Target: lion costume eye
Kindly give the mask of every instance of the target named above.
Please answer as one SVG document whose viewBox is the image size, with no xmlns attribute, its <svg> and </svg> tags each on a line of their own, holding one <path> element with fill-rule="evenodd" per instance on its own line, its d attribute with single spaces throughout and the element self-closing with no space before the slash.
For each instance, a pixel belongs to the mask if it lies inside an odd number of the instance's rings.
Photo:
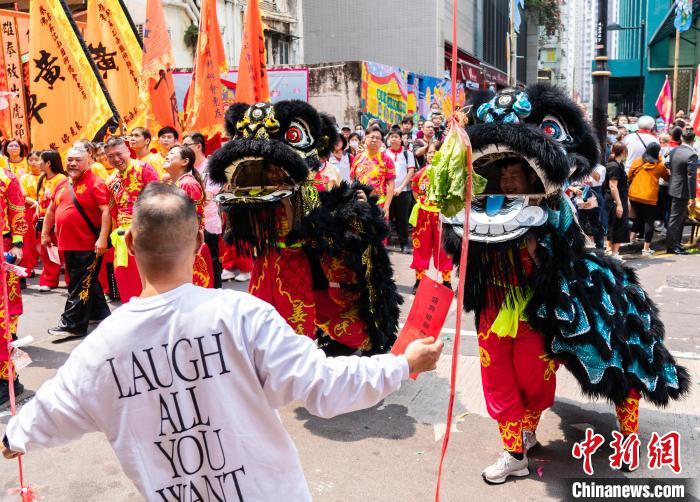
<svg viewBox="0 0 700 502">
<path fill-rule="evenodd" d="M 310 147 L 313 142 L 313 139 L 307 125 L 302 120 L 296 120 L 291 122 L 285 133 L 285 141 L 291 146 L 297 149 L 304 149 Z"/>
<path fill-rule="evenodd" d="M 543 120 L 540 125 L 540 127 L 546 135 L 559 142 L 567 143 L 573 141 L 565 127 L 559 120 L 552 116 L 548 115 Z"/>
</svg>

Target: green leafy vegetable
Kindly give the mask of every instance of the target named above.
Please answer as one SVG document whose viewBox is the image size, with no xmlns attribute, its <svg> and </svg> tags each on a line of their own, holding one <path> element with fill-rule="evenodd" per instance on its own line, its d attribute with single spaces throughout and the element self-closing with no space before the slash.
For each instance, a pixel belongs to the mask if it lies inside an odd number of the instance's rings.
<svg viewBox="0 0 700 502">
<path fill-rule="evenodd" d="M 434 156 L 431 164 L 427 169 L 427 173 L 430 183 L 428 194 L 429 200 L 435 202 L 440 209 L 441 213 L 448 217 L 454 217 L 465 206 L 465 189 L 467 178 L 467 152 L 469 147 L 465 133 L 461 134 L 457 127 L 453 126 L 449 131 L 441 148 Z M 472 194 L 482 193 L 487 183 L 486 179 L 472 172 Z"/>
</svg>

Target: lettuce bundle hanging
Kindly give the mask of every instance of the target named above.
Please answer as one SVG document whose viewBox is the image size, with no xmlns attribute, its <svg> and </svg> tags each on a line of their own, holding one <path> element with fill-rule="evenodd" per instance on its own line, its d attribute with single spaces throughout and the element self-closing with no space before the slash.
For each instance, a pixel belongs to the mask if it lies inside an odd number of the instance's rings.
<svg viewBox="0 0 700 502">
<path fill-rule="evenodd" d="M 427 173 L 430 183 L 427 197 L 438 206 L 442 214 L 448 217 L 453 217 L 464 208 L 469 165 L 468 161 L 471 157 L 471 146 L 467 135 L 463 128 L 453 122 L 449 129 L 440 151 L 436 152 L 431 164 L 427 169 Z M 488 180 L 472 171 L 472 195 L 480 194 L 485 188 Z"/>
</svg>

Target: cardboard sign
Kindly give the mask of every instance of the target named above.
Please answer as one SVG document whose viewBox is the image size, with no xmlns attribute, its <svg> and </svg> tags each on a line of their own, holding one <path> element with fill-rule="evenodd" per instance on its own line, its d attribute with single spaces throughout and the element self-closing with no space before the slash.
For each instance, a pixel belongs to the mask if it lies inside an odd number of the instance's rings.
<svg viewBox="0 0 700 502">
<path fill-rule="evenodd" d="M 432 280 L 427 275 L 422 278 L 406 322 L 391 350 L 393 354 L 398 355 L 403 354 L 410 343 L 418 339 L 429 337 L 438 338 L 445 321 L 455 293 L 449 288 Z M 411 375 L 412 380 L 418 375 Z"/>
</svg>

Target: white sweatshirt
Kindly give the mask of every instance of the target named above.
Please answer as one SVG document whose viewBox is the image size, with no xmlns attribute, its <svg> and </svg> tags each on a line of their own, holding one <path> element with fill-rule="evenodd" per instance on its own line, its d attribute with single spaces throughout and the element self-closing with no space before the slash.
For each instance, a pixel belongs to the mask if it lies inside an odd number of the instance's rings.
<svg viewBox="0 0 700 502">
<path fill-rule="evenodd" d="M 351 357 L 326 358 L 308 337 L 296 335 L 271 305 L 239 292 L 206 289 L 187 284 L 162 295 L 143 299 L 136 298 L 119 308 L 76 348 L 54 378 L 46 382 L 9 423 L 6 432 L 11 449 L 25 453 L 36 448 L 58 446 L 92 431 L 104 431 L 126 473 L 147 500 L 160 501 L 220 500 L 235 501 L 304 501 L 311 500 L 297 452 L 275 409 L 297 399 L 314 415 L 328 417 L 369 407 L 400 387 L 402 380 L 408 377 L 408 365 L 404 356 L 382 355 L 369 358 Z"/>
</svg>

